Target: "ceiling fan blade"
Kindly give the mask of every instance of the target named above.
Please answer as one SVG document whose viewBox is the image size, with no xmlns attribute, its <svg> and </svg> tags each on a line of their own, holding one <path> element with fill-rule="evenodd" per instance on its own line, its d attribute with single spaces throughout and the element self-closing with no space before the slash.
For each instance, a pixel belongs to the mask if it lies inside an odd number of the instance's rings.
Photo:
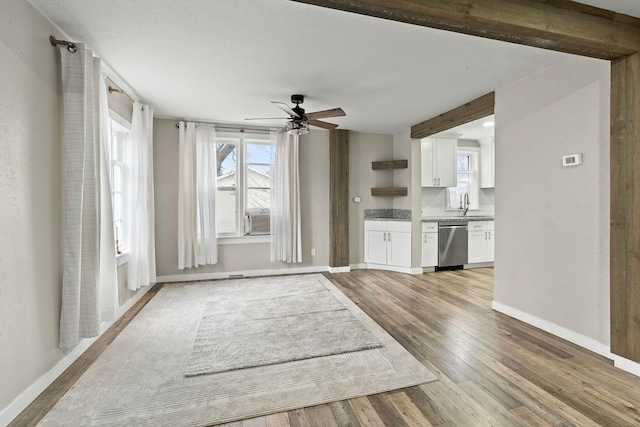
<svg viewBox="0 0 640 427">
<path fill-rule="evenodd" d="M 270 118 L 246 118 L 243 120 L 288 120 L 288 118 L 283 117 L 279 117 L 277 118 L 274 117 Z"/>
<path fill-rule="evenodd" d="M 292 109 L 286 104 L 281 102 L 273 101 L 271 101 L 272 103 L 273 104 L 282 110 L 289 115 L 296 118 L 300 118 L 300 116 Z"/>
<path fill-rule="evenodd" d="M 319 119 L 324 118 L 335 117 L 346 116 L 346 113 L 340 108 L 334 108 L 332 109 L 326 110 L 308 113 L 305 114 L 307 118 L 311 120 L 314 119 Z"/>
<path fill-rule="evenodd" d="M 318 120 L 314 120 L 312 119 L 307 121 L 310 123 L 308 124 L 325 129 L 332 130 L 339 126 L 338 125 Z"/>
</svg>

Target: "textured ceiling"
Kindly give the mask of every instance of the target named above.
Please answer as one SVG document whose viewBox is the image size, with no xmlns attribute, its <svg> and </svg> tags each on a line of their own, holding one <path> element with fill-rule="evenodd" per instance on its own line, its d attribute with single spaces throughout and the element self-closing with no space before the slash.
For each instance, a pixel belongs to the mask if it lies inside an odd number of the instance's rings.
<svg viewBox="0 0 640 427">
<path fill-rule="evenodd" d="M 348 116 L 329 120 L 346 129 L 376 133 L 395 133 L 565 59 L 568 55 L 357 15 L 283 0 L 187 0 L 178 2 L 170 0 L 29 0 L 72 41 L 86 43 L 118 75 L 113 77 L 136 97 L 153 107 L 157 117 L 244 123 L 247 117 L 285 117 L 269 100 L 289 102 L 291 93 L 306 94 L 304 106 L 308 112 L 342 106 Z M 267 120 L 251 124 L 284 124 L 284 120 Z M 637 7 L 639 0 L 629 0 L 625 7 Z"/>
</svg>

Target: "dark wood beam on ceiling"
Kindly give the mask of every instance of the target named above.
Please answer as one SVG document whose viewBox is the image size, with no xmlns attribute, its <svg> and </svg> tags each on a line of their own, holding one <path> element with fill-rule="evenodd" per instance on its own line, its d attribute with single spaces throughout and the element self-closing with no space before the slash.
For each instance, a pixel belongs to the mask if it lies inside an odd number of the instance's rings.
<svg viewBox="0 0 640 427">
<path fill-rule="evenodd" d="M 492 92 L 483 96 L 458 107 L 445 113 L 422 122 L 411 127 L 411 138 L 417 139 L 426 137 L 489 115 L 493 114 L 495 105 L 495 93 Z"/>
<path fill-rule="evenodd" d="M 640 19 L 566 0 L 468 0 L 460 2 L 433 0 L 293 0 L 299 2 L 417 25 L 568 53 L 603 59 L 614 59 L 628 56 L 640 50 Z"/>
</svg>

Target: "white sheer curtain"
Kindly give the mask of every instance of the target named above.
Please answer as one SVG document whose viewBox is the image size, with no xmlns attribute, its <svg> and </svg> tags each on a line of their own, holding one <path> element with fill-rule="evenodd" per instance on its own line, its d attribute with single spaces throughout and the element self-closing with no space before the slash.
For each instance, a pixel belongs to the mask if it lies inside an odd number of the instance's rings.
<svg viewBox="0 0 640 427">
<path fill-rule="evenodd" d="M 136 290 L 156 282 L 155 259 L 154 216 L 153 173 L 153 111 L 149 106 L 134 102 L 131 129 L 131 158 L 130 181 L 131 185 L 130 214 L 131 219 L 129 229 L 130 243 L 128 267 L 128 289 Z"/>
<path fill-rule="evenodd" d="M 298 158 L 298 151 L 299 139 L 298 135 L 291 136 L 284 132 L 280 132 L 275 135 L 276 143 L 276 152 L 271 191 L 271 261 L 283 261 L 291 263 L 302 262 L 301 228 L 300 215 L 300 192 Z"/>
<path fill-rule="evenodd" d="M 115 302 L 115 258 L 106 254 L 103 260 L 100 252 L 102 247 L 113 253 L 115 245 L 112 238 L 109 246 L 109 232 L 101 230 L 101 209 L 107 209 L 110 203 L 103 196 L 108 189 L 100 186 L 104 163 L 104 145 L 109 143 L 108 134 L 104 127 L 105 102 L 100 95 L 106 96 L 106 90 L 101 90 L 100 58 L 94 58 L 91 51 L 82 44 L 77 44 L 78 49 L 75 54 L 61 48 L 61 69 L 63 89 L 64 118 L 63 155 L 63 196 L 64 200 L 63 237 L 63 278 L 59 344 L 61 348 L 73 348 L 83 338 L 98 336 L 100 328 L 100 296 L 108 298 L 104 305 L 107 314 Z M 112 230 L 112 223 L 107 226 Z"/>
<path fill-rule="evenodd" d="M 179 269 L 182 269 L 217 263 L 216 200 L 216 138 L 215 127 L 211 125 L 197 125 L 192 122 L 181 122 L 179 124 L 179 182 L 178 233 Z"/>
</svg>

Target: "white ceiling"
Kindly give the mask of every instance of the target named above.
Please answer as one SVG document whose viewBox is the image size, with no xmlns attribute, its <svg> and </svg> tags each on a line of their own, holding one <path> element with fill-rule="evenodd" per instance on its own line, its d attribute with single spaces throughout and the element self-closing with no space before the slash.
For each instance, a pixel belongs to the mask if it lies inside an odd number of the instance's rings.
<svg viewBox="0 0 640 427">
<path fill-rule="evenodd" d="M 563 60 L 569 55 L 384 20 L 282 0 L 188 0 L 177 2 L 173 0 L 29 0 L 72 41 L 86 43 L 112 69 L 111 76 L 135 97 L 152 106 L 157 117 L 241 123 L 248 117 L 286 117 L 268 101 L 274 100 L 289 103 L 291 93 L 307 95 L 303 107 L 309 112 L 342 106 L 348 116 L 328 120 L 346 129 L 365 132 L 393 134 Z M 640 0 L 591 0 L 586 2 L 640 17 Z M 284 124 L 284 120 L 251 122 L 251 124 Z"/>
</svg>

